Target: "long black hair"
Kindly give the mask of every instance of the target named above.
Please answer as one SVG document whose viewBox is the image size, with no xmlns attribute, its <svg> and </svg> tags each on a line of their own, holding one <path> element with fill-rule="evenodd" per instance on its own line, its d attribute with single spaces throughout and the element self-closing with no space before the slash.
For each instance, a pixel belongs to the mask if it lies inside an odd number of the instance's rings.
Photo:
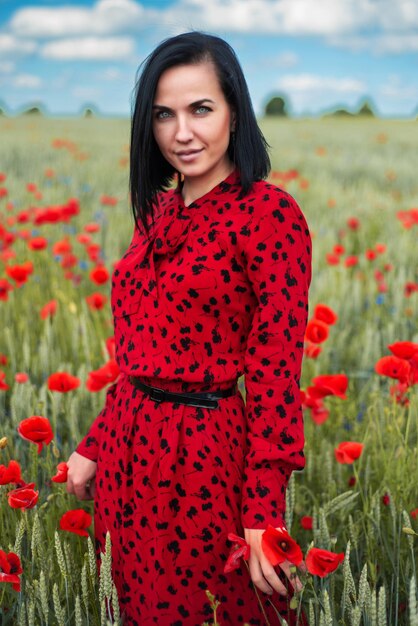
<svg viewBox="0 0 418 626">
<path fill-rule="evenodd" d="M 234 139 L 230 139 L 227 156 L 239 171 L 243 196 L 250 191 L 253 182 L 267 177 L 271 167 L 268 151 L 269 146 L 258 126 L 244 74 L 234 50 L 227 42 L 216 36 L 193 30 L 164 40 L 158 46 L 139 66 L 138 71 L 142 68 L 140 78 L 136 80 L 131 125 L 130 154 L 130 174 L 129 185 L 132 209 L 136 226 L 139 228 L 138 220 L 149 234 L 148 216 L 154 221 L 154 209 L 157 193 L 169 187 L 176 172 L 175 168 L 164 158 L 154 138 L 152 127 L 152 108 L 159 79 L 164 71 L 174 66 L 196 64 L 209 61 L 213 63 L 225 98 L 235 115 L 235 126 Z"/>
</svg>

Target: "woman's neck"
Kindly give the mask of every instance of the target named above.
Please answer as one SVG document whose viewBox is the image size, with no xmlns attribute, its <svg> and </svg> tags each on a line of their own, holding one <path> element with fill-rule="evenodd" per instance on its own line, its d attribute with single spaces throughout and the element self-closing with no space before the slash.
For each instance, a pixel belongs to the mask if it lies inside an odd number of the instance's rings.
<svg viewBox="0 0 418 626">
<path fill-rule="evenodd" d="M 195 177 L 191 176 L 185 177 L 182 185 L 182 189 L 181 193 L 183 198 L 184 204 L 188 206 L 199 198 L 203 196 L 225 179 L 232 173 L 235 168 L 234 163 L 228 163 L 228 165 L 221 169 L 215 171 L 211 176 Z"/>
</svg>

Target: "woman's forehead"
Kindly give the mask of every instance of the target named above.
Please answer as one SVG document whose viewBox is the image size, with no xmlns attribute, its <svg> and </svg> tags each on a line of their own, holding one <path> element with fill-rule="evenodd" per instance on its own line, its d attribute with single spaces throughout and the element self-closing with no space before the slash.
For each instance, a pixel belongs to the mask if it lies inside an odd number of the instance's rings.
<svg viewBox="0 0 418 626">
<path fill-rule="evenodd" d="M 210 98 L 219 97 L 223 95 L 213 63 L 208 62 L 204 62 L 199 64 L 175 66 L 164 71 L 161 75 L 158 82 L 155 97 L 155 102 L 159 104 L 163 104 L 158 101 L 162 98 L 181 98 L 182 100 L 191 98 L 197 100 L 207 97 Z"/>
</svg>

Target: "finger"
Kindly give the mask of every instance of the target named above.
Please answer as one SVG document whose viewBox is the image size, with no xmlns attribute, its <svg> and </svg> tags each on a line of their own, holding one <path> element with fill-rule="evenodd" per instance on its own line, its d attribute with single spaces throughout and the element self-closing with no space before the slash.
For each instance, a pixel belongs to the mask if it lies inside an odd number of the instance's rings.
<svg viewBox="0 0 418 626">
<path fill-rule="evenodd" d="M 265 579 L 258 559 L 254 555 L 253 559 L 250 555 L 249 567 L 251 578 L 254 584 L 262 591 L 270 595 L 274 592 Z"/>
<path fill-rule="evenodd" d="M 287 591 L 284 585 L 281 581 L 277 573 L 274 568 L 269 561 L 265 559 L 261 559 L 261 566 L 262 572 L 264 577 L 274 590 L 281 595 L 285 596 L 287 595 Z"/>
<path fill-rule="evenodd" d="M 280 567 L 287 577 L 292 585 L 293 589 L 298 592 L 302 591 L 303 586 L 297 574 L 291 571 L 294 566 L 285 561 L 284 563 L 280 564 Z"/>
<path fill-rule="evenodd" d="M 76 497 L 80 500 L 86 500 L 90 499 L 90 496 L 85 482 L 79 484 L 75 483 L 74 486 L 74 493 Z"/>
</svg>

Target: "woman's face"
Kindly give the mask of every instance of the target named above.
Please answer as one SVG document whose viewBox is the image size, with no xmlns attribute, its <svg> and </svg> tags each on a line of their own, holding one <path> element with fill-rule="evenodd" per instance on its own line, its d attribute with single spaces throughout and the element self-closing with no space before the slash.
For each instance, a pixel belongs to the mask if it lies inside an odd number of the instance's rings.
<svg viewBox="0 0 418 626">
<path fill-rule="evenodd" d="M 155 139 L 163 156 L 173 167 L 187 178 L 198 180 L 204 184 L 205 180 L 209 182 L 216 178 L 222 180 L 230 173 L 232 165 L 227 154 L 231 130 L 234 126 L 234 117 L 221 89 L 213 63 L 204 62 L 196 65 L 181 65 L 170 68 L 161 74 L 157 87 L 153 107 L 153 131 Z"/>
</svg>

